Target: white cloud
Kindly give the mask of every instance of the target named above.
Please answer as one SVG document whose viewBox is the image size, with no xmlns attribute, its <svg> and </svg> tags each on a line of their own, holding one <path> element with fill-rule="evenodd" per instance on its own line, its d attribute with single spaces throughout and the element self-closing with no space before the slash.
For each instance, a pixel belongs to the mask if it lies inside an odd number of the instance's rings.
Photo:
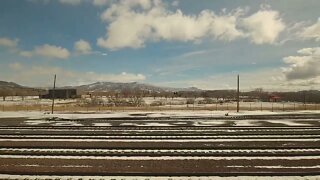
<svg viewBox="0 0 320 180">
<path fill-rule="evenodd" d="M 30 51 L 22 51 L 18 52 L 19 55 L 25 57 L 29 58 L 33 56 L 33 53 Z"/>
<path fill-rule="evenodd" d="M 279 36 L 279 35 L 285 28 L 286 27 L 279 15 L 280 14 L 276 11 L 270 10 L 261 10 L 248 17 L 244 18 L 242 23 L 244 27 L 248 30 L 248 35 L 251 39 L 252 42 L 256 44 L 262 44 L 267 43 L 271 44 L 275 42 Z"/>
<path fill-rule="evenodd" d="M 16 48 L 17 44 L 18 46 L 18 41 L 20 40 L 16 39 L 12 39 L 4 37 L 0 37 L 0 46 L 6 47 L 9 48 Z"/>
<path fill-rule="evenodd" d="M 59 0 L 60 3 L 70 5 L 74 5 L 72 6 L 78 5 L 82 3 L 82 0 Z"/>
<path fill-rule="evenodd" d="M 146 79 L 146 77 L 142 74 L 135 74 L 123 72 L 119 74 L 106 74 L 91 72 L 87 72 L 83 75 L 85 76 L 84 81 L 89 82 L 103 81 L 118 82 L 129 82 L 142 81 Z"/>
<path fill-rule="evenodd" d="M 236 28 L 237 18 L 239 14 L 238 11 L 228 14 L 217 15 L 213 12 L 208 10 L 203 11 L 198 15 L 186 15 L 180 10 L 173 12 L 166 10 L 164 5 L 158 1 L 122 1 L 122 3 L 114 4 L 101 15 L 102 20 L 110 23 L 105 37 L 101 37 L 97 40 L 97 44 L 102 47 L 112 49 L 116 49 L 128 47 L 133 48 L 140 48 L 144 46 L 146 41 L 158 41 L 162 40 L 171 41 L 191 41 L 195 42 L 208 35 L 208 34 L 212 36 L 212 38 L 223 40 L 233 40 L 243 36 L 243 33 Z M 134 8 L 132 8 L 138 6 L 144 10 L 139 11 Z"/>
<path fill-rule="evenodd" d="M 27 0 L 28 2 L 35 3 L 40 3 L 47 4 L 51 1 L 49 0 Z"/>
<path fill-rule="evenodd" d="M 70 56 L 70 52 L 66 49 L 61 47 L 47 44 L 43 44 L 45 45 L 35 47 L 34 51 L 33 49 L 33 54 L 34 54 L 45 57 L 50 58 L 66 59 Z"/>
<path fill-rule="evenodd" d="M 35 55 L 36 55 L 49 58 L 66 59 L 70 56 L 70 52 L 66 49 L 61 47 L 47 44 L 43 44 L 45 45 L 35 47 L 32 51 L 24 51 L 22 50 L 18 52 L 19 55 L 24 57 L 28 57 L 29 58 Z"/>
<path fill-rule="evenodd" d="M 17 39 L 11 40 L 13 39 L 5 38 L 0 38 L 0 46 L 3 46 L 11 49 L 13 51 L 12 52 L 16 53 L 21 56 L 30 58 L 31 57 L 35 55 L 37 55 L 50 58 L 66 59 L 70 56 L 70 52 L 67 49 L 57 46 L 47 44 L 43 44 L 45 45 L 35 47 L 32 51 L 21 50 L 17 48 L 17 47 L 19 40 Z"/>
<path fill-rule="evenodd" d="M 67 5 L 75 6 L 79 5 L 83 3 L 89 3 L 93 5 L 98 7 L 98 6 L 102 7 L 109 4 L 110 3 L 114 1 L 117 1 L 115 0 L 54 0 L 57 1 L 62 4 Z M 29 2 L 38 3 L 48 4 L 48 3 L 53 0 L 28 0 Z"/>
<path fill-rule="evenodd" d="M 51 58 L 66 59 L 70 56 L 70 52 L 66 49 L 61 47 L 47 44 L 43 44 L 45 45 L 35 47 L 32 51 L 21 50 L 17 48 L 17 47 L 19 40 L 17 39 L 11 40 L 13 39 L 5 38 L 0 38 L 0 46 L 3 46 L 11 49 L 13 51 L 12 52 L 16 53 L 21 56 L 30 58 L 31 57 L 35 55 L 43 56 L 44 57 Z M 79 52 L 85 53 L 88 48 L 89 47 L 85 47 L 85 42 L 80 42 L 78 46 L 77 47 L 79 46 Z"/>
<path fill-rule="evenodd" d="M 16 63 L 9 64 L 9 67 L 13 70 L 17 70 L 15 71 L 20 70 L 24 67 L 23 66 L 21 63 L 16 62 Z"/>
<path fill-rule="evenodd" d="M 197 50 L 199 51 L 194 51 L 185 53 L 179 56 L 179 58 L 186 58 L 195 56 L 204 54 L 208 53 L 208 50 Z"/>
<path fill-rule="evenodd" d="M 298 53 L 304 55 L 319 56 L 320 54 L 320 47 L 317 47 L 313 48 L 304 48 L 297 51 Z"/>
<path fill-rule="evenodd" d="M 151 5 L 155 5 L 157 6 L 163 4 L 158 0 L 120 0 L 120 3 L 125 6 L 130 7 L 137 7 L 137 6 L 142 8 L 145 9 L 149 9 L 153 6 Z"/>
<path fill-rule="evenodd" d="M 90 54 L 92 49 L 90 43 L 84 40 L 80 39 L 80 40 L 74 43 L 74 48 L 76 53 L 79 54 Z"/>
<path fill-rule="evenodd" d="M 173 6 L 178 6 L 179 5 L 179 1 L 178 0 L 174 0 L 171 4 Z"/>
<path fill-rule="evenodd" d="M 315 24 L 314 24 L 310 26 L 304 28 L 299 34 L 300 37 L 304 39 L 313 39 L 317 41 L 320 41 L 320 16 L 318 20 Z"/>
<path fill-rule="evenodd" d="M 108 8 L 105 11 L 101 16 L 102 21 L 108 22 L 106 35 L 97 39 L 97 45 L 104 48 L 116 50 L 122 48 L 139 48 L 144 47 L 147 42 L 155 42 L 163 40 L 167 41 L 198 42 L 205 38 L 215 39 L 225 41 L 232 41 L 241 38 L 249 37 L 254 44 L 262 44 L 267 43 L 272 44 L 276 41 L 280 34 L 286 27 L 277 11 L 262 9 L 248 17 L 243 17 L 246 11 L 246 9 L 238 8 L 227 13 L 224 9 L 219 15 L 210 10 L 204 10 L 198 14 L 194 15 L 189 15 L 185 14 L 179 9 L 174 12 L 168 9 L 168 4 L 165 4 L 158 0 L 122 0 Z"/>
<path fill-rule="evenodd" d="M 245 36 L 243 32 L 236 27 L 237 25 L 237 19 L 240 14 L 241 14 L 242 10 L 241 9 L 237 9 L 240 11 L 238 11 L 234 14 L 223 15 L 221 16 L 214 15 L 213 21 L 210 26 L 210 32 L 216 39 L 230 41 L 240 38 Z"/>
<path fill-rule="evenodd" d="M 305 48 L 298 51 L 299 55 L 300 56 L 290 56 L 286 57 L 283 59 L 286 64 L 288 64 L 288 67 L 283 67 L 283 72 L 288 80 L 290 81 L 301 80 L 308 80 L 314 82 L 318 80 L 315 80 L 320 78 L 320 47 L 316 47 L 312 48 Z"/>
<path fill-rule="evenodd" d="M 320 78 L 313 78 L 311 79 L 305 80 L 297 79 L 299 80 L 289 81 L 284 84 L 284 85 L 288 86 L 295 87 L 295 89 L 299 89 L 305 87 L 309 90 L 315 88 L 319 88 L 320 82 Z"/>
<path fill-rule="evenodd" d="M 111 1 L 109 0 L 94 0 L 92 1 L 93 5 L 98 6 L 102 6 L 106 5 Z"/>
<path fill-rule="evenodd" d="M 99 81 L 118 82 L 130 82 L 143 81 L 147 78 L 143 74 L 125 73 L 127 72 L 117 73 L 105 73 L 87 72 L 83 72 L 72 70 L 68 70 L 60 67 L 44 66 L 39 66 L 35 65 L 31 66 L 18 63 L 13 63 L 8 66 L 14 71 L 10 71 L 11 74 L 6 75 L 2 74 L 3 77 L 11 81 L 21 83 L 27 85 L 44 87 L 47 86 L 51 86 L 52 79 L 54 74 L 57 74 L 57 86 L 76 85 L 91 83 Z"/>
</svg>

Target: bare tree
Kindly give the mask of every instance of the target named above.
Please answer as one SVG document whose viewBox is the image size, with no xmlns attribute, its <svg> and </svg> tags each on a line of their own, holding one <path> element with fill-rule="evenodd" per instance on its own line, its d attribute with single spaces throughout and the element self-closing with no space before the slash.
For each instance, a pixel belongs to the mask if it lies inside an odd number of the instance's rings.
<svg viewBox="0 0 320 180">
<path fill-rule="evenodd" d="M 0 89 L 0 97 L 2 97 L 4 102 L 5 100 L 6 102 L 6 97 L 10 96 L 11 95 L 12 95 L 11 91 L 8 89 Z"/>
</svg>

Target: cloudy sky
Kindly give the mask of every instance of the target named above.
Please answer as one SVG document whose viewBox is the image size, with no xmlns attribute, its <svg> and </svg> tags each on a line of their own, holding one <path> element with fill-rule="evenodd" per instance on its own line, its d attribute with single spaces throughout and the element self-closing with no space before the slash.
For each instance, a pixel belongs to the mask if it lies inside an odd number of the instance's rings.
<svg viewBox="0 0 320 180">
<path fill-rule="evenodd" d="M 320 0 L 230 0 L 226 1 L 218 0 L 109 0 L 1 0 L 0 5 L 0 80 L 11 81 L 30 86 L 50 86 L 54 74 L 58 74 L 58 85 L 77 85 L 101 81 L 124 82 L 139 82 L 172 87 L 189 87 L 193 86 L 204 89 L 228 89 L 236 87 L 236 75 L 240 73 L 242 89 L 262 88 L 270 90 L 291 90 L 314 89 L 320 89 Z"/>
</svg>

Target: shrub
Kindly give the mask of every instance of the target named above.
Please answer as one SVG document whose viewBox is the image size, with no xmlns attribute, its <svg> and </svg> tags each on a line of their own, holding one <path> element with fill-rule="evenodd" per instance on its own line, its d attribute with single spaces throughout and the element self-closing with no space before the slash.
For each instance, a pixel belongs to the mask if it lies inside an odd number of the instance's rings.
<svg viewBox="0 0 320 180">
<path fill-rule="evenodd" d="M 213 104 L 214 102 L 215 101 L 210 98 L 205 98 L 205 99 L 198 102 L 200 104 Z"/>
<path fill-rule="evenodd" d="M 164 103 L 160 101 L 154 101 L 149 105 L 152 106 L 160 106 L 164 105 Z"/>
<path fill-rule="evenodd" d="M 188 98 L 186 103 L 189 104 L 194 104 L 195 103 L 195 99 L 191 98 Z"/>
<path fill-rule="evenodd" d="M 131 97 L 127 99 L 119 98 L 110 98 L 108 99 L 108 103 L 109 105 L 118 106 L 141 106 L 145 104 L 145 102 L 142 97 L 134 96 L 135 97 Z"/>
<path fill-rule="evenodd" d="M 128 104 L 130 104 L 132 106 L 143 106 L 141 105 L 145 104 L 145 102 L 142 97 L 135 96 L 130 98 L 129 97 Z"/>
</svg>

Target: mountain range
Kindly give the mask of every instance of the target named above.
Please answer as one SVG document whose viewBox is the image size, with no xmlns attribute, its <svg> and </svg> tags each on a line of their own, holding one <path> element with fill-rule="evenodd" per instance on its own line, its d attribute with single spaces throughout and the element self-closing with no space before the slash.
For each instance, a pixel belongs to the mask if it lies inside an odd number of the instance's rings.
<svg viewBox="0 0 320 180">
<path fill-rule="evenodd" d="M 185 91 L 201 91 L 203 90 L 194 87 L 186 88 L 179 88 L 163 87 L 140 83 L 134 82 L 128 83 L 108 82 L 97 82 L 91 84 L 76 86 L 72 86 L 58 87 L 61 88 L 72 88 L 76 89 L 81 92 L 104 92 L 113 91 L 120 92 L 124 90 L 139 90 L 143 91 L 160 92 L 164 92 Z M 16 83 L 12 82 L 0 81 L 0 89 L 12 89 L 10 90 L 19 89 L 30 89 L 30 87 L 20 85 Z M 40 89 L 42 88 L 37 88 Z"/>
<path fill-rule="evenodd" d="M 165 92 L 184 91 L 200 91 L 202 90 L 194 87 L 186 88 L 179 88 L 163 87 L 140 83 L 135 82 L 127 83 L 107 82 L 97 82 L 90 84 L 86 85 L 74 86 L 69 86 L 69 88 L 75 88 L 80 91 L 85 92 L 102 92 L 113 91 L 120 92 L 124 90 L 138 90 L 143 91 L 158 92 L 162 92 L 167 91 Z"/>
</svg>

